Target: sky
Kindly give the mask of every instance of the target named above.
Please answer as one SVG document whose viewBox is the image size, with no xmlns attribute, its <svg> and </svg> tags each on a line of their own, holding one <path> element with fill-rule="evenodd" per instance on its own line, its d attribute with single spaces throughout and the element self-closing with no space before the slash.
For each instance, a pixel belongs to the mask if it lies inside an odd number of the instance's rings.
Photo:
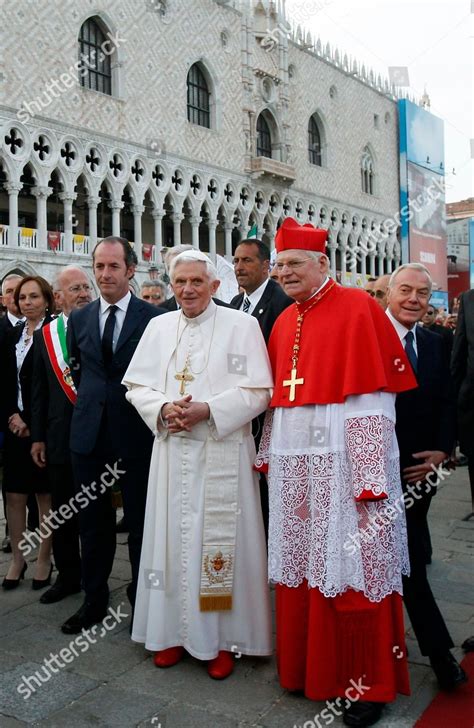
<svg viewBox="0 0 474 728">
<path fill-rule="evenodd" d="M 356 0 L 286 0 L 287 15 L 293 18 L 323 42 L 338 46 L 342 56 L 345 52 L 387 78 L 389 66 L 404 66 L 408 68 L 410 86 L 408 90 L 418 100 L 426 89 L 431 101 L 431 112 L 444 121 L 445 143 L 446 201 L 452 202 L 474 196 L 474 137 L 473 99 L 474 95 L 474 0 Z"/>
</svg>

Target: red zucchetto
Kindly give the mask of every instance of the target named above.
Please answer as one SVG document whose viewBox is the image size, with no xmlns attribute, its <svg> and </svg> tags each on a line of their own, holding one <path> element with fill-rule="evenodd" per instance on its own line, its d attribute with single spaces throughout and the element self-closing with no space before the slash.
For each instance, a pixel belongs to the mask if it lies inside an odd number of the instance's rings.
<svg viewBox="0 0 474 728">
<path fill-rule="evenodd" d="M 276 251 L 279 253 L 285 250 L 294 249 L 308 250 L 315 252 L 325 253 L 327 237 L 328 235 L 327 230 L 314 227 L 311 223 L 307 223 L 301 226 L 294 218 L 288 217 L 284 221 L 276 233 L 275 242 Z"/>
</svg>

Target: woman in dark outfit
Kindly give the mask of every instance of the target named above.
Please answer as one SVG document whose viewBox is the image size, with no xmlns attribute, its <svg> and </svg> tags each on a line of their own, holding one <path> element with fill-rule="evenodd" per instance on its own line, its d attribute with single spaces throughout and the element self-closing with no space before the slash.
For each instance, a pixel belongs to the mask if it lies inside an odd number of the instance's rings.
<svg viewBox="0 0 474 728">
<path fill-rule="evenodd" d="M 15 303 L 26 320 L 23 324 L 10 330 L 7 336 L 5 370 L 6 412 L 3 479 L 7 498 L 7 513 L 12 549 L 12 560 L 2 585 L 4 589 L 12 589 L 18 586 L 25 573 L 27 565 L 19 546 L 26 528 L 26 507 L 29 494 L 35 494 L 38 505 L 40 524 L 43 516 L 47 515 L 51 507 L 51 499 L 45 470 L 41 470 L 34 464 L 30 454 L 31 442 L 29 426 L 31 414 L 31 393 L 33 373 L 33 332 L 51 319 L 51 314 L 54 310 L 54 293 L 48 282 L 40 276 L 27 276 L 19 282 L 14 295 Z M 38 590 L 50 584 L 52 567 L 51 560 L 51 537 L 42 540 L 38 553 L 33 588 Z"/>
</svg>

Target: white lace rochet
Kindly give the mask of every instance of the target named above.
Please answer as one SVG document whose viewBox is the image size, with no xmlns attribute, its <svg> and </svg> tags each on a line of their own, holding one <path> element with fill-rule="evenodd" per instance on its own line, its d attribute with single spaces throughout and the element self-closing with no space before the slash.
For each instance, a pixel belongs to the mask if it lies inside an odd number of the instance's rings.
<svg viewBox="0 0 474 728">
<path fill-rule="evenodd" d="M 306 578 L 310 587 L 317 588 L 327 597 L 333 597 L 350 589 L 359 591 L 376 603 L 392 592 L 402 593 L 402 574 L 409 574 L 406 527 L 399 468 L 399 452 L 395 434 L 395 394 L 378 393 L 350 397 L 342 404 L 318 405 L 276 409 L 267 417 L 257 460 L 257 467 L 268 461 L 270 512 L 269 537 L 269 577 L 271 581 L 296 588 Z M 376 496 L 387 494 L 387 498 L 377 501 L 360 500 L 369 490 Z"/>
</svg>

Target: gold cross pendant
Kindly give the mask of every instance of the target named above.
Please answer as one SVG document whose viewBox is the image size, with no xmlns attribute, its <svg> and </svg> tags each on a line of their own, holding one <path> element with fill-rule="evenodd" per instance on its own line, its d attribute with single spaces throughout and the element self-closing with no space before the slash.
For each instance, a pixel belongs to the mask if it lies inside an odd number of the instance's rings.
<svg viewBox="0 0 474 728">
<path fill-rule="evenodd" d="M 304 384 L 304 378 L 297 378 L 297 372 L 296 368 L 292 368 L 291 373 L 291 378 L 283 381 L 283 387 L 290 387 L 289 400 L 292 403 L 295 399 L 295 392 L 296 386 Z"/>
<path fill-rule="evenodd" d="M 186 383 L 194 380 L 194 378 L 188 371 L 188 366 L 186 365 L 181 372 L 177 372 L 175 376 L 176 380 L 180 381 L 180 385 L 179 392 L 180 395 L 184 395 L 185 391 Z"/>
</svg>

